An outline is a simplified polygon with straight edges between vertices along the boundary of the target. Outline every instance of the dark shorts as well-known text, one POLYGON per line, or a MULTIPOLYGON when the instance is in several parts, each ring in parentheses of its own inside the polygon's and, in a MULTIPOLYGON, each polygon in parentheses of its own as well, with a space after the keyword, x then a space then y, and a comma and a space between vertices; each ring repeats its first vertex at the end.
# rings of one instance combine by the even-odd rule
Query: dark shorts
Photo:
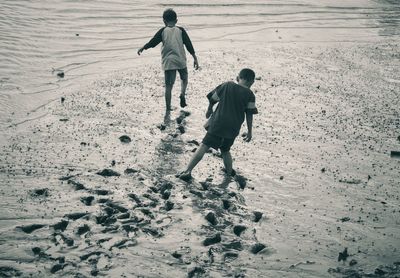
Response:
POLYGON ((214 135, 207 132, 205 136, 202 141, 202 143, 208 147, 209 147, 213 148, 217 150, 219 149, 222 151, 220 152, 225 152, 229 151, 234 142, 235 138, 225 138, 214 135))
POLYGON ((188 78, 188 72, 187 68, 183 68, 185 69, 169 70, 167 70, 163 73, 165 73, 165 84, 168 85, 173 85, 175 81, 176 77, 176 71, 178 71, 180 76, 180 79, 183 80, 187 80, 188 78))

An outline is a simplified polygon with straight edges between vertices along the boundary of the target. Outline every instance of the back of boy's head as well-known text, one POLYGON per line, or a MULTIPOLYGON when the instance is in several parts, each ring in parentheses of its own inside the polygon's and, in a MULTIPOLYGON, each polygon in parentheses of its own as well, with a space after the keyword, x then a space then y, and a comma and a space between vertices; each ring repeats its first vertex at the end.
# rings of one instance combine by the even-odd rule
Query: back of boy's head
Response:
POLYGON ((177 15, 175 11, 171 8, 167 9, 163 12, 163 20, 166 22, 173 22, 177 20, 177 15))
POLYGON ((255 78, 255 72, 252 70, 248 68, 245 68, 241 70, 239 74, 239 78, 245 80, 249 82, 253 82, 255 78))

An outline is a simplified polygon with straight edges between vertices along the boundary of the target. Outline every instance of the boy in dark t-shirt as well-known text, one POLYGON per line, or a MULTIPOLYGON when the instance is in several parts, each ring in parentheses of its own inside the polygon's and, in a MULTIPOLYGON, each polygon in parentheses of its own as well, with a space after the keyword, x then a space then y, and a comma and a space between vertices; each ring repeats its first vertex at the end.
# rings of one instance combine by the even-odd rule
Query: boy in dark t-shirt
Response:
POLYGON ((194 59, 194 68, 198 69, 199 66, 195 51, 188 35, 184 28, 176 26, 177 20, 177 15, 173 9, 166 9, 163 14, 163 19, 165 26, 158 31, 151 40, 138 50, 138 56, 146 49, 153 48, 162 42, 161 57, 162 55, 162 66, 165 76, 165 93, 166 109, 167 111, 171 110, 171 93, 176 77, 176 71, 178 71, 181 79, 181 84, 180 105, 182 108, 186 106, 185 94, 188 83, 188 73, 186 63, 186 57, 184 45, 194 59))
POLYGON ((201 145, 191 159, 185 171, 178 174, 179 178, 188 181, 191 177, 191 171, 201 160, 210 147, 216 149, 220 148, 227 176, 231 176, 232 172, 232 158, 230 152, 230 148, 233 144, 235 139, 239 133, 242 124, 246 118, 247 127, 248 131, 244 139, 248 143, 252 138, 252 129, 253 115, 258 113, 255 103, 255 94, 250 90, 255 78, 255 74, 253 70, 245 68, 241 70, 237 79, 237 84, 233 82, 226 82, 220 85, 206 96, 209 100, 209 105, 205 117, 209 119, 205 126, 207 131, 201 145), (217 103, 219 104, 213 113, 213 107, 217 103))

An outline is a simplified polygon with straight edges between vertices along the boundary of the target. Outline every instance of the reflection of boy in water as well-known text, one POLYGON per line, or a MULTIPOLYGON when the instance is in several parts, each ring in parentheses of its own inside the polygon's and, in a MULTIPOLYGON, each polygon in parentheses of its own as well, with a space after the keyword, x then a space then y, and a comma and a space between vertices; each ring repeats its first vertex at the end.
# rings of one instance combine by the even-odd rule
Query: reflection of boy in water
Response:
POLYGON ((180 105, 182 108, 186 106, 185 94, 188 83, 188 73, 186 63, 186 56, 184 48, 184 44, 194 59, 194 65, 195 69, 198 69, 198 63, 196 55, 190 39, 184 28, 176 26, 177 20, 177 15, 175 11, 171 9, 166 9, 163 14, 163 20, 165 24, 165 27, 161 28, 148 43, 138 50, 138 56, 145 50, 149 48, 153 48, 161 42, 163 43, 161 51, 162 59, 162 67, 165 73, 165 92, 166 110, 171 110, 171 93, 176 77, 176 71, 180 72, 181 84, 180 105))
POLYGON ((233 144, 235 139, 239 133, 242 123, 246 117, 247 127, 248 131, 244 139, 248 143, 252 138, 252 127, 253 115, 258 113, 255 103, 255 96, 250 88, 254 82, 255 74, 253 70, 245 68, 241 70, 237 79, 237 84, 233 82, 226 82, 220 85, 206 96, 209 100, 209 104, 206 116, 209 120, 206 127, 207 131, 201 145, 191 159, 185 171, 179 174, 179 177, 184 180, 190 179, 192 170, 201 160, 210 147, 216 149, 220 148, 227 176, 231 176, 232 172, 232 158, 230 152, 230 148, 233 144), (213 113, 213 107, 218 101, 218 105, 213 113))

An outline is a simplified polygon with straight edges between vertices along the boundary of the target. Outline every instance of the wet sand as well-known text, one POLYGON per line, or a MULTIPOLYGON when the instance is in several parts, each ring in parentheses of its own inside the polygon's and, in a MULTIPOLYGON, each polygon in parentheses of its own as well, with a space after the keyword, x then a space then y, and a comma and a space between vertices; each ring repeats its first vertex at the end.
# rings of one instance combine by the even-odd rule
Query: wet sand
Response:
MULTIPOLYGON (((399 92, 399 45, 395 42, 381 43, 313 43, 277 44, 251 51, 231 49, 198 53, 202 70, 189 72, 188 105, 182 112, 179 108, 164 116, 163 78, 158 58, 131 70, 110 74, 89 85, 65 94, 62 98, 40 108, 36 119, 9 126, 4 135, 8 142, 1 150, 0 179, 1 183, 0 254, 0 277, 27 276, 40 277, 49 276, 84 277, 96 276, 121 277, 398 277, 400 273, 400 222, 399 197, 400 159, 390 156, 391 151, 400 151, 399 92), (208 153, 193 173, 195 179, 189 184, 173 176, 183 168, 204 135, 203 125, 207 102, 205 95, 221 82, 234 79, 241 67, 252 67, 258 76, 253 88, 260 113, 254 120, 254 140, 246 144, 238 137, 232 150, 237 177, 230 182, 223 179, 222 162, 217 152, 208 153)), ((173 91, 173 105, 178 106, 179 81, 173 91)))

